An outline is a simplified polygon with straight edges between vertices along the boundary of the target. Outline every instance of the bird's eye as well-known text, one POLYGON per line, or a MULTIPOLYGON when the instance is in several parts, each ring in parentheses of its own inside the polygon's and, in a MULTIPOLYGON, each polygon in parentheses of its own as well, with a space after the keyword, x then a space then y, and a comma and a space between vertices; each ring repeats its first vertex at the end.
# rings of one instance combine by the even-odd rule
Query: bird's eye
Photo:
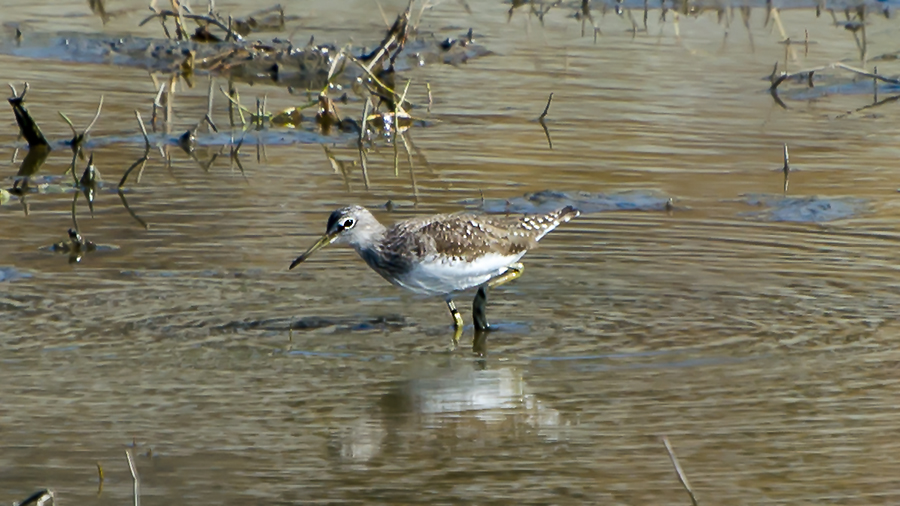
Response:
POLYGON ((347 218, 342 224, 343 229, 348 229, 352 227, 355 223, 355 221, 351 218, 347 218))

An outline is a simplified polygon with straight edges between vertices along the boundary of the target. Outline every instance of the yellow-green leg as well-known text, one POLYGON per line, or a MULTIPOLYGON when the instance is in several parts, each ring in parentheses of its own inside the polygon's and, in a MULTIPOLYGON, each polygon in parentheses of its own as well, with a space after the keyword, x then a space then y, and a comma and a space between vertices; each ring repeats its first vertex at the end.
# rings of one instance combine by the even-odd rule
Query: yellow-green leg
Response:
POLYGON ((517 262, 508 266, 508 270, 503 274, 488 281, 487 285, 489 288, 493 288, 517 279, 523 274, 524 266, 521 262, 517 262))
POLYGON ((509 282, 516 279, 522 275, 524 270, 524 266, 520 261, 509 266, 505 273, 491 280, 487 283, 479 288, 473 302, 473 319, 475 323, 475 329, 482 331, 489 330, 489 326, 486 316, 486 300, 487 302, 486 288, 493 288, 509 282))
POLYGON ((453 300, 448 297, 446 300, 449 309, 454 320, 454 332, 453 343, 454 345, 458 344, 459 339, 462 334, 464 322, 453 300))

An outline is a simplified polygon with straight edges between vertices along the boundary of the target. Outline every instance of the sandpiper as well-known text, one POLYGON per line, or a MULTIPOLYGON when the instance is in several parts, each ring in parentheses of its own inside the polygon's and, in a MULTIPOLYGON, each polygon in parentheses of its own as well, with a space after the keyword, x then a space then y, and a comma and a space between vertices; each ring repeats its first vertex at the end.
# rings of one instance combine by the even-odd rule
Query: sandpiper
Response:
POLYGON ((518 278, 523 273, 524 265, 518 261, 550 231, 580 214, 574 207, 568 206, 545 214, 523 215, 491 215, 465 212, 407 219, 385 228, 364 206, 350 206, 333 211, 328 220, 325 234, 305 252, 291 263, 289 269, 293 269, 316 251, 332 243, 350 245, 371 268, 392 284, 419 294, 444 296, 454 320, 455 332, 454 341, 458 341, 464 323, 451 297, 454 292, 480 287, 473 306, 477 329, 487 330, 487 323, 484 317, 485 287, 494 287, 518 278))

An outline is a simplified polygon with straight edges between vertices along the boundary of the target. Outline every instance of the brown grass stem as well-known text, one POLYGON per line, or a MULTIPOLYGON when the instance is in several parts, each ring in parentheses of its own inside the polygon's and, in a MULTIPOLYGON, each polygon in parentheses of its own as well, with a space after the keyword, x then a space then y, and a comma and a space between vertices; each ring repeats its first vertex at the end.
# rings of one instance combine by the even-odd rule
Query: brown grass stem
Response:
POLYGON ((689 495, 693 506, 698 506, 698 502, 695 496, 691 486, 667 437, 663 435, 662 439, 678 478, 680 482, 689 495))

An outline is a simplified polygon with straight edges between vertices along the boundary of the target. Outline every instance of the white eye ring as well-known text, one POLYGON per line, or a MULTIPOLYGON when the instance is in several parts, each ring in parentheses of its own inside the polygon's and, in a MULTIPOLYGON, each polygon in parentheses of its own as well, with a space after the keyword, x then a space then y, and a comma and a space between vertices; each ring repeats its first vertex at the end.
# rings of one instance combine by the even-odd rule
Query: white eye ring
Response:
POLYGON ((351 228, 355 223, 355 222, 352 218, 348 218, 342 223, 342 227, 346 229, 351 228))

